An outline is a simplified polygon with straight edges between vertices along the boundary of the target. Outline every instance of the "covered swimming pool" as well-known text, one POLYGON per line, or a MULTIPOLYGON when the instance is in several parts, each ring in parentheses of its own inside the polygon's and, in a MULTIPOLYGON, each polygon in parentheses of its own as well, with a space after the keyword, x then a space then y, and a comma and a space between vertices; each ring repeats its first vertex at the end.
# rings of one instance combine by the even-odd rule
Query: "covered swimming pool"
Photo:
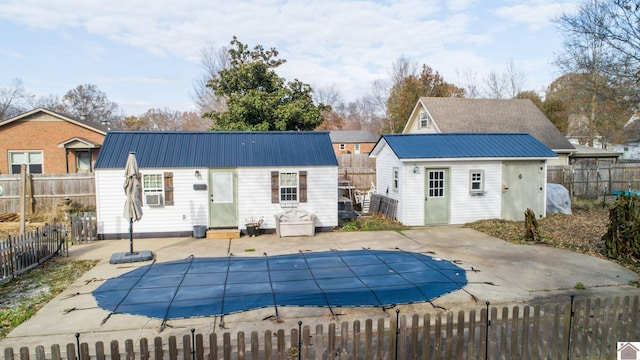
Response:
POLYGON ((233 256, 218 258, 203 258, 191 257, 181 260, 146 265, 109 280, 92 292, 99 306, 113 313, 124 313, 142 315, 166 320, 184 318, 223 315, 266 307, 289 306, 343 307, 373 306, 377 307, 430 301, 447 293, 463 288, 467 283, 466 272, 453 263, 418 253, 396 250, 379 250, 364 249, 344 251, 306 252, 285 255, 249 257, 233 256))

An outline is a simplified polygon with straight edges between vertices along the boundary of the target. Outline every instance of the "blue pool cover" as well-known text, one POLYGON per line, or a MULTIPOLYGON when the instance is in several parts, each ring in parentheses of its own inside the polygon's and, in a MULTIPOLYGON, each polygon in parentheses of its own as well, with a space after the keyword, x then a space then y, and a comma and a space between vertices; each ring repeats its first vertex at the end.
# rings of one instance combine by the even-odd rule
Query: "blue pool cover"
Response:
POLYGON ((442 295, 462 288, 467 282, 465 271, 451 262, 433 258, 423 254, 394 250, 364 250, 347 251, 303 252, 294 254, 256 257, 191 258, 163 263, 153 263, 108 280, 93 292, 99 306, 113 313, 125 313, 143 315, 166 320, 171 319, 220 315, 273 306, 309 306, 332 307, 381 306, 429 301, 442 295))

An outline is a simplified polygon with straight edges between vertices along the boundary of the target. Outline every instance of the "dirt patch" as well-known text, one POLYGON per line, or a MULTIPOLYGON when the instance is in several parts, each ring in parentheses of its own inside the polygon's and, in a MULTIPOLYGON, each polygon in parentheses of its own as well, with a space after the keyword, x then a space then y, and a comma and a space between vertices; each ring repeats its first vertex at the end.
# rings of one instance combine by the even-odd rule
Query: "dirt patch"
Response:
MULTIPOLYGON (((537 244, 563 248, 604 258, 600 251, 603 243, 602 236, 606 233, 609 222, 609 210, 612 205, 608 203, 604 205, 600 203, 577 203, 572 210, 572 215, 558 214, 553 214, 538 220, 539 229, 541 241, 537 244)), ((466 225, 466 226, 503 240, 515 243, 529 243, 524 240, 525 228, 523 221, 509 221, 494 219, 474 222, 466 225)), ((640 274, 640 264, 635 264, 620 262, 620 264, 640 274)))

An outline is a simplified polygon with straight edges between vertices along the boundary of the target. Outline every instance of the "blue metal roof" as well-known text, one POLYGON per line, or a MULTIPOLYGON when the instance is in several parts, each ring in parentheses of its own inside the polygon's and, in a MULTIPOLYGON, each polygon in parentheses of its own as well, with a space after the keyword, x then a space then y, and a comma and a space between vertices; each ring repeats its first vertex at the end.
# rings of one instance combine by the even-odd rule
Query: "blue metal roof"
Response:
POLYGON ((380 141, 384 140, 390 147, 399 159, 456 158, 468 158, 489 157, 504 158, 513 157, 517 158, 548 157, 557 157, 556 153, 527 133, 438 133, 436 134, 399 134, 383 135, 380 141))
POLYGON ((237 167, 277 166, 338 166, 328 132, 277 132, 273 131, 257 132, 165 131, 161 132, 141 131, 109 131, 106 136, 95 165, 95 169, 116 168, 124 168, 128 152, 135 152, 139 167, 144 168, 237 167))

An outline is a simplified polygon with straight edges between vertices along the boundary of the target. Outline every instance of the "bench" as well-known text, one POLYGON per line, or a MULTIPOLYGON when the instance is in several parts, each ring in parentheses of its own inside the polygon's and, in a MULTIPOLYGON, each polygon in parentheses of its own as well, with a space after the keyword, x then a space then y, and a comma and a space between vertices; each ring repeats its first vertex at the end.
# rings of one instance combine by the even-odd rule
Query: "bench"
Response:
POLYGON ((315 225, 316 215, 300 209, 293 209, 275 215, 276 231, 277 237, 298 236, 315 236, 315 225))

